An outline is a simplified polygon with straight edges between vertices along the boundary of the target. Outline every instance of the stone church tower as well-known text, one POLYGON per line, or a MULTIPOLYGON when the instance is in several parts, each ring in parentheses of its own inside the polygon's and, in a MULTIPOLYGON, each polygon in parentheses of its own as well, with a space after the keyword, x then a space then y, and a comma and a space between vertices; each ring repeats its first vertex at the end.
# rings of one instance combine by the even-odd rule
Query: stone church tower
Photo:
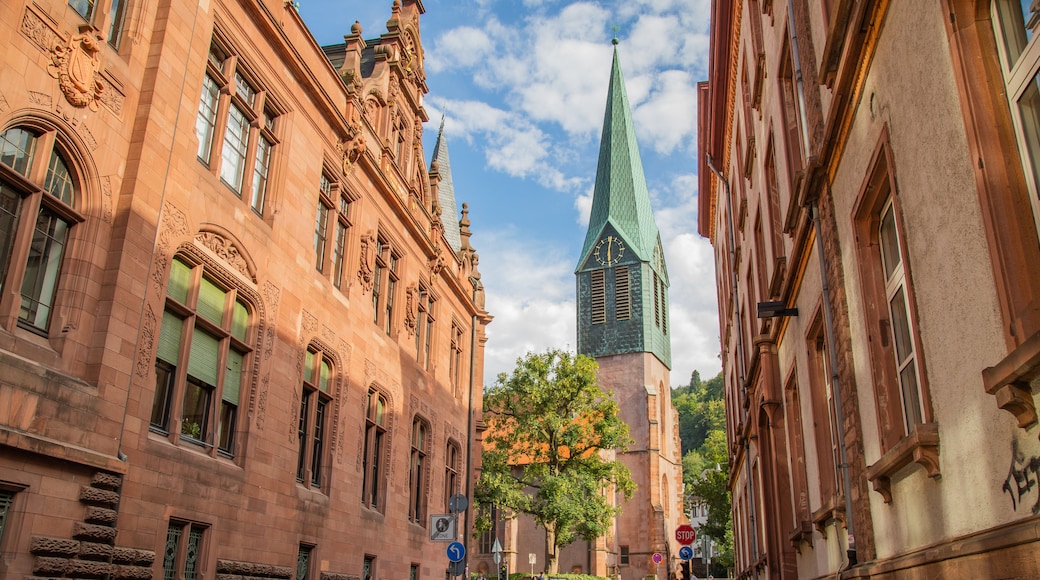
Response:
POLYGON ((577 352, 597 358, 601 386, 614 392, 624 420, 629 424, 633 444, 618 457, 630 470, 638 488, 631 500, 623 501, 613 537, 605 538, 597 548, 603 551, 612 570, 626 580, 658 575, 665 577, 678 568, 678 546, 673 531, 685 518, 682 507, 682 477, 677 415, 670 401, 671 356, 668 305, 669 280, 659 232, 654 220, 615 42, 590 222, 577 267, 577 352))

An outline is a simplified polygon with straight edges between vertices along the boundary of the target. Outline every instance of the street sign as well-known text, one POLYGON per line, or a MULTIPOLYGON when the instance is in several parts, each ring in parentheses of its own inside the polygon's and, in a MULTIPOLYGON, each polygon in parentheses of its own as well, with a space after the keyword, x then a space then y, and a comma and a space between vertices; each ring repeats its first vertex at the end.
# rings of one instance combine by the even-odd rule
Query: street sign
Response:
POLYGON ((682 545, 690 545, 696 540, 696 532, 693 527, 687 524, 682 525, 678 526, 675 532, 675 539, 682 545))
POLYGON ((449 574, 454 577, 463 575, 465 572, 466 565, 464 561, 460 561, 456 562, 449 562, 449 574))
POLYGON ((537 562, 536 555, 535 553, 529 553, 529 557, 528 558, 529 564, 533 565, 537 562))
POLYGON ((691 560, 693 556, 693 549, 689 546, 684 546, 680 548, 678 553, 681 559, 685 561, 691 560))
POLYGON ((449 511, 455 514, 465 511, 468 506, 468 500, 464 494, 454 494, 449 500, 449 511))
POLYGON ((501 559, 502 547, 497 537, 496 536, 493 546, 492 551, 493 555, 493 559, 496 565, 500 565, 501 559))
POLYGON ((659 553, 654 553, 652 557, 653 562, 656 564, 661 564, 663 560, 663 556, 659 553))
POLYGON ((444 541, 449 542, 456 540, 456 516, 453 514, 437 514, 430 516, 430 541, 444 541))
POLYGON ((465 546, 461 542, 455 541, 448 545, 446 552, 448 557, 451 562, 460 562, 464 559, 466 552, 465 546))

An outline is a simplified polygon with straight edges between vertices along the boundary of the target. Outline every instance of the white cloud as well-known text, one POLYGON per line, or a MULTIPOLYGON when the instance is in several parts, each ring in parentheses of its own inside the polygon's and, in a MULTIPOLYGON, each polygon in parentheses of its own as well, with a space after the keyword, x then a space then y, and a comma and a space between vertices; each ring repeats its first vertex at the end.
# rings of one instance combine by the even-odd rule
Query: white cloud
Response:
POLYGON ((493 43, 484 30, 468 26, 461 26, 442 35, 435 41, 433 50, 428 50, 425 65, 429 72, 435 73, 456 68, 469 68, 486 59, 493 49, 493 43))

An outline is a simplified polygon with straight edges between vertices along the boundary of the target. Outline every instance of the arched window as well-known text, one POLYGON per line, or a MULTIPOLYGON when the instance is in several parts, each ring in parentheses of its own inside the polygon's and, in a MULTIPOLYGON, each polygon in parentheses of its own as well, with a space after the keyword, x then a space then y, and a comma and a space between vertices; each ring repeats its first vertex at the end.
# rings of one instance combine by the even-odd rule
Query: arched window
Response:
POLYGON ((319 347, 311 345, 306 352, 301 400, 298 421, 298 452, 297 481, 313 488, 322 488, 322 479, 328 453, 326 442, 332 398, 333 366, 330 359, 319 347))
POLYGON ((427 482, 429 467, 427 461, 430 431, 428 423, 420 417, 415 417, 412 424, 411 443, 411 451, 409 467, 410 498, 409 503, 409 521, 422 525, 426 515, 427 482))
POLYGON ((386 398, 374 388, 369 390, 366 406, 366 428, 364 436, 363 469, 362 504, 370 509, 383 510, 383 493, 385 486, 385 481, 382 476, 384 469, 382 460, 387 445, 388 407, 386 398))
POLYGON ((445 506, 447 507, 452 496, 460 491, 461 457, 460 448, 457 442, 449 440, 446 446, 445 469, 445 487, 444 496, 445 506))
POLYGON ((245 379, 246 360, 250 353, 251 309, 232 286, 223 284, 202 265, 191 264, 180 256, 172 260, 156 360, 156 385, 149 427, 154 431, 168 435, 175 444, 184 441, 229 456, 234 456, 239 429, 238 418, 245 379))
POLYGON ((0 301, 0 318, 6 318, 17 310, 18 325, 46 336, 60 281, 62 263, 73 227, 84 219, 76 209, 79 195, 78 181, 67 158, 58 145, 57 132, 22 126, 6 129, 0 136, 0 288, 20 287, 20 302, 0 301))

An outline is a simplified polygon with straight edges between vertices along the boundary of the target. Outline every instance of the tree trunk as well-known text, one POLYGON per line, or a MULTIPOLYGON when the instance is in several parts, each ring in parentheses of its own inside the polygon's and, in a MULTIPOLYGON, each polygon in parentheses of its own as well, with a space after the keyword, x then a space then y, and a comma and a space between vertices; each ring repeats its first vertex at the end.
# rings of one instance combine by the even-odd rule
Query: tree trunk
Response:
POLYGON ((546 554, 545 561, 545 571, 547 575, 558 574, 559 572, 558 568, 559 548, 556 544, 556 531, 554 525, 549 524, 545 526, 546 538, 545 550, 546 554))

